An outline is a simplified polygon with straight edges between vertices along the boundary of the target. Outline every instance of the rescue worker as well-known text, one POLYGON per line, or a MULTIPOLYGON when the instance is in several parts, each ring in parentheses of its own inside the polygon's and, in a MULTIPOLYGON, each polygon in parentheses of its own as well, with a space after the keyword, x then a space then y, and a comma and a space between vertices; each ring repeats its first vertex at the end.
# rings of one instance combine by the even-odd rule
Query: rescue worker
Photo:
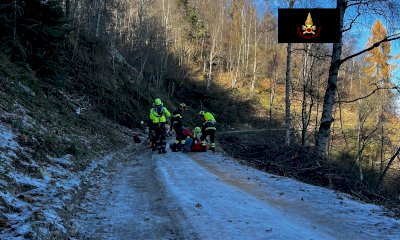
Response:
POLYGON ((187 136, 184 149, 182 150, 185 152, 193 151, 195 144, 202 142, 200 141, 201 133, 201 128, 199 127, 195 127, 193 130, 193 135, 191 135, 187 136))
POLYGON ((214 117, 210 112, 201 111, 200 110, 199 115, 202 119, 204 121, 202 125, 202 134, 200 140, 201 138, 202 151, 205 152, 207 151, 206 144, 206 139, 208 135, 210 138, 210 150, 215 151, 216 144, 215 143, 216 121, 214 117))
POLYGON ((171 116, 171 115, 167 108, 163 106, 161 99, 157 98, 156 98, 154 102, 153 107, 150 111, 150 119, 152 120, 154 131, 155 134, 152 142, 154 143, 152 151, 158 150, 158 154, 165 153, 167 152, 165 148, 166 146, 166 129, 165 125, 167 122, 167 118, 171 116))
MULTIPOLYGON (((183 148, 182 149, 183 153, 184 152, 186 147, 188 143, 188 141, 190 141, 193 137, 192 133, 188 128, 184 127, 182 127, 182 131, 183 137, 185 140, 185 144, 183 148)), ((171 149, 177 149, 176 143, 175 142, 171 144, 171 149)), ((180 146, 180 143, 179 144, 180 146)))
POLYGON ((178 107, 172 114, 171 121, 171 125, 173 128, 175 132, 176 137, 172 150, 174 152, 180 151, 184 148, 185 142, 186 137, 184 137, 183 132, 183 117, 182 115, 183 111, 187 110, 187 107, 185 103, 180 103, 178 107))

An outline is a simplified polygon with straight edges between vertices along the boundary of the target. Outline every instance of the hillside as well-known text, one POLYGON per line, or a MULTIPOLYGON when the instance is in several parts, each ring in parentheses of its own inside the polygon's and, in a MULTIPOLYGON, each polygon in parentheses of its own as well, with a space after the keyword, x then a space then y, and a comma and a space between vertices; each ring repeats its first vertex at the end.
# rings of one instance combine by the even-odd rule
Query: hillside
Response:
POLYGON ((1 77, 0 124, 0 166, 1 176, 0 187, 1 191, 0 202, 0 223, 1 235, 6 234, 2 239, 8 239, 12 236, 18 236, 25 239, 40 239, 47 238, 58 231, 65 231, 67 227, 65 221, 70 215, 68 206, 78 201, 85 190, 85 175, 94 170, 102 162, 96 160, 109 158, 111 152, 129 146, 134 149, 133 140, 134 132, 103 117, 99 113, 88 111, 78 114, 72 103, 60 93, 47 95, 39 91, 35 91, 18 81, 11 81, 10 78, 1 77))

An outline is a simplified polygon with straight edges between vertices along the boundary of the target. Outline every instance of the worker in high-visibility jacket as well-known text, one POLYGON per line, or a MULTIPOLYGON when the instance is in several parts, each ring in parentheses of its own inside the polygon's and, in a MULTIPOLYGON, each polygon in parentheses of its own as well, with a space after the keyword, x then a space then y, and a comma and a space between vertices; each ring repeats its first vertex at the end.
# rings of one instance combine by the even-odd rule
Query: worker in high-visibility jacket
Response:
MULTIPOLYGON (((193 151, 193 147, 197 144, 200 144, 201 143, 200 139, 201 135, 201 128, 199 127, 195 127, 193 130, 193 134, 185 134, 185 130, 184 132, 184 136, 186 136, 186 139, 184 149, 181 151, 186 152, 193 151)), ((201 150, 201 146, 200 148, 196 151, 200 151, 201 150)))
POLYGON ((202 151, 207 151, 206 144, 207 146, 206 139, 208 135, 210 139, 210 151, 211 149, 214 153, 215 151, 216 144, 215 143, 216 123, 216 121, 214 117, 210 112, 200 111, 199 114, 203 121, 201 139, 202 151))
POLYGON ((150 111, 150 118, 153 124, 154 132, 154 136, 153 143, 156 143, 153 147, 152 151, 158 150, 158 154, 165 153, 167 152, 165 148, 166 144, 166 126, 167 120, 171 115, 167 108, 163 106, 161 99, 157 98, 154 102, 153 107, 150 111))
POLYGON ((175 111, 173 111, 171 118, 171 125, 174 129, 176 136, 172 150, 174 152, 181 151, 184 147, 185 145, 185 141, 186 137, 184 137, 183 132, 183 117, 182 115, 185 110, 187 110, 187 107, 185 103, 180 103, 178 107, 175 111))

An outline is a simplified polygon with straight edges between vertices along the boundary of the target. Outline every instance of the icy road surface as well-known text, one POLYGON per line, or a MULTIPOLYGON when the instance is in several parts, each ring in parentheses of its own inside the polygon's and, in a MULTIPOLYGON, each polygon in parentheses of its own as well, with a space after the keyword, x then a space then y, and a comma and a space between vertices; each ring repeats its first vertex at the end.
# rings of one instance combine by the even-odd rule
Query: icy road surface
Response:
POLYGON ((207 153, 170 153, 160 155, 145 151, 138 155, 125 156, 104 171, 101 178, 93 179, 93 186, 81 208, 81 213, 74 221, 78 239, 234 239, 389 239, 400 239, 400 221, 383 215, 383 211, 380 207, 351 200, 347 195, 319 187, 309 185, 286 178, 267 174, 242 165, 237 162, 219 154, 207 153))

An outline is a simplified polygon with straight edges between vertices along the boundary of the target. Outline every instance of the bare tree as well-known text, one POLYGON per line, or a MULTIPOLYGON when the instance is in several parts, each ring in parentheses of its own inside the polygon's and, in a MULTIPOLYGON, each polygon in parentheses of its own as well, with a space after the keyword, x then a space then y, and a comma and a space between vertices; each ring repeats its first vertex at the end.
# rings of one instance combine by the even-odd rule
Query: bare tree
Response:
POLYGON ((254 26, 254 54, 253 59, 254 57, 253 68, 253 78, 251 82, 250 91, 251 94, 255 93, 254 92, 255 85, 256 81, 257 67, 257 44, 261 36, 261 34, 258 35, 257 32, 258 24, 257 17, 257 13, 255 9, 255 6, 253 6, 254 12, 253 10, 254 26))
POLYGON ((275 95, 276 86, 277 82, 279 60, 278 58, 278 54, 276 51, 273 55, 272 61, 273 77, 271 77, 270 89, 269 94, 270 92, 269 111, 269 120, 271 127, 272 125, 272 113, 275 95))
POLYGON ((331 64, 329 70, 328 84, 325 93, 321 120, 315 143, 316 147, 316 152, 321 156, 325 156, 326 147, 329 139, 331 126, 334 120, 333 115, 333 108, 335 104, 335 99, 337 88, 338 72, 342 63, 350 59, 378 47, 382 43, 400 38, 400 33, 396 33, 381 40, 375 43, 371 46, 361 51, 341 59, 342 49, 343 44, 342 39, 342 33, 352 28, 353 21, 351 21, 349 26, 345 30, 344 25, 344 18, 346 10, 350 7, 357 7, 358 12, 369 11, 373 10, 377 13, 383 13, 392 14, 394 20, 397 16, 393 13, 398 10, 396 1, 383 1, 377 0, 373 1, 361 0, 337 0, 337 7, 339 11, 340 18, 340 42, 334 43, 332 49, 331 64))
POLYGON ((219 6, 218 7, 218 11, 217 15, 218 17, 212 24, 211 35, 212 33, 211 40, 211 45, 209 55, 209 65, 207 81, 207 89, 211 86, 212 74, 212 67, 214 63, 214 59, 218 51, 218 47, 220 40, 221 35, 220 32, 223 31, 223 26, 225 14, 225 6, 221 3, 218 1, 219 6))
MULTIPOLYGON (((291 140, 291 117, 290 104, 291 106, 290 99, 291 79, 291 47, 292 47, 291 43, 287 43, 287 50, 286 71, 286 77, 285 98, 285 142, 289 147, 291 140)), ((289 7, 289 8, 293 8, 295 3, 295 0, 287 0, 289 7)))
POLYGON ((65 0, 65 14, 68 19, 70 16, 71 8, 71 4, 70 0, 65 0))

